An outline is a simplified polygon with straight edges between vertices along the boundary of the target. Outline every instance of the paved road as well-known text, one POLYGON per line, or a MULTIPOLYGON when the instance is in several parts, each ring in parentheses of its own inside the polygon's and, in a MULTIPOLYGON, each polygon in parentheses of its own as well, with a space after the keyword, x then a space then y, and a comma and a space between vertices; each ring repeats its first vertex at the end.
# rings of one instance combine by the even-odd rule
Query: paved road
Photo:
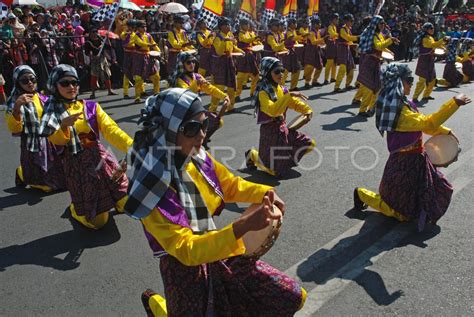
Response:
MULTIPOLYGON (((282 233, 276 244, 264 259, 276 267, 299 279, 309 292, 309 300, 300 316, 387 315, 424 315, 465 316, 474 314, 473 254, 472 250, 474 217, 472 210, 474 169, 473 106, 462 107, 446 124, 456 132, 462 143, 463 151, 459 161, 447 169, 448 177, 456 186, 456 192, 449 210, 438 226, 419 235, 412 224, 400 224, 370 211, 361 215, 350 214, 353 187, 361 186, 377 189, 387 156, 385 143, 375 128, 374 119, 356 118, 357 109, 350 106, 354 91, 333 95, 331 85, 306 91, 315 113, 314 118, 303 130, 318 141, 318 151, 309 155, 288 179, 276 180, 262 173, 241 171, 244 150, 258 145, 258 129, 247 99, 237 105, 239 112, 226 116, 224 128, 214 136, 211 144, 216 157, 223 159, 231 157, 232 152, 222 147, 231 146, 237 155, 227 162, 235 173, 248 179, 276 186, 288 206, 282 233)), ((67 192, 46 195, 35 191, 14 188, 14 170, 19 160, 19 140, 10 137, 2 123, 0 130, 0 176, 2 180, 0 187, 0 316, 30 315, 51 316, 105 316, 112 315, 135 316, 144 315, 139 296, 146 287, 163 293, 158 260, 153 259, 139 223, 123 215, 116 215, 102 231, 92 232, 76 225, 65 211, 70 199, 67 192)), ((133 135, 140 107, 118 97, 98 93, 98 102, 128 132, 133 135)), ((461 91, 473 96, 473 84, 450 90, 435 90, 433 96, 437 99, 419 109, 426 113, 434 112, 442 103, 461 91)), ((227 211, 216 222, 224 226, 238 216, 245 205, 227 205, 227 211)), ((443 64, 437 64, 438 74, 442 73, 443 64)))

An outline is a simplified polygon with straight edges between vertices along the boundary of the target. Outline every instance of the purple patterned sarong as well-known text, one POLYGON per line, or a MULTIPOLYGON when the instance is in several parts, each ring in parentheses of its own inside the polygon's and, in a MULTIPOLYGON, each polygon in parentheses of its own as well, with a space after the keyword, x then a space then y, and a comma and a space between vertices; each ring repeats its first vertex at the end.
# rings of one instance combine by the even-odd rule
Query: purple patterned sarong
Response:
POLYGON ((436 223, 446 212, 450 203, 453 191, 453 187, 439 170, 433 166, 426 153, 401 153, 397 152, 391 154, 386 164, 384 172, 379 188, 379 190, 382 200, 388 204, 393 209, 407 217, 418 220, 418 227, 421 232, 426 222, 436 223))

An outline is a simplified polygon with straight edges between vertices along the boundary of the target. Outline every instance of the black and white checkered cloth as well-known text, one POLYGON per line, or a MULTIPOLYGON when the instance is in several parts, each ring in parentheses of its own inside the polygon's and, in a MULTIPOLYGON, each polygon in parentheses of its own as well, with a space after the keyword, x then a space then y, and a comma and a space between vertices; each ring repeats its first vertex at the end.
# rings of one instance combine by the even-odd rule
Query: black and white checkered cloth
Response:
POLYGON ((389 132, 394 131, 397 126, 400 115, 403 105, 409 104, 404 92, 402 78, 410 77, 412 72, 406 64, 392 63, 382 70, 381 78, 382 86, 379 96, 376 102, 376 127, 383 136, 385 131, 389 132))
POLYGON ((274 102, 276 101, 277 97, 275 90, 271 82, 267 79, 268 75, 273 68, 279 63, 282 63, 277 58, 273 57, 263 57, 260 63, 259 72, 260 78, 258 82, 254 93, 251 101, 251 105, 254 109, 255 116, 257 115, 260 109, 259 94, 260 91, 265 91, 271 100, 274 102))
POLYGON ((253 21, 253 17, 251 15, 244 11, 240 10, 237 15, 237 20, 241 20, 243 19, 251 21, 253 21))
POLYGON ((203 19, 206 23, 208 27, 208 28, 213 29, 217 28, 219 16, 216 14, 204 8, 202 8, 200 12, 198 20, 203 19))
POLYGON ((266 8, 263 12, 261 19, 261 26, 259 26, 263 29, 268 29, 268 23, 269 23, 271 19, 275 18, 276 13, 275 10, 267 9, 266 8))
POLYGON ((105 20, 112 20, 114 19, 119 8, 119 4, 120 3, 116 2, 115 3, 102 6, 95 14, 92 20, 101 22, 105 20))
MULTIPOLYGON (((129 197, 124 209, 134 218, 139 219, 148 216, 171 186, 176 190, 181 205, 186 211, 193 232, 203 232, 216 229, 212 219, 197 189, 186 171, 179 170, 175 164, 176 144, 178 132, 189 108, 199 97, 191 91, 180 88, 170 88, 156 95, 148 98, 139 121, 143 127, 135 135, 131 156, 132 176, 130 180, 128 193, 129 197)), ((192 158, 199 161, 200 152, 192 158)), ((183 168, 188 164, 185 162, 179 169, 183 168)))

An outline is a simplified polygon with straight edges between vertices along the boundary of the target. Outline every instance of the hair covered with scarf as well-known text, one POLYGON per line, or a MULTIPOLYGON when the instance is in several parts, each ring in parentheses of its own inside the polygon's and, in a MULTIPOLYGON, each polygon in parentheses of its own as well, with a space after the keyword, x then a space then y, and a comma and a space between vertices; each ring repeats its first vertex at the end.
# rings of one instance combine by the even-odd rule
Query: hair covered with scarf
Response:
MULTIPOLYGON (((79 78, 75 68, 66 64, 60 64, 52 69, 47 82, 47 88, 51 94, 51 95, 44 107, 45 109, 41 122, 39 131, 41 135, 46 137, 50 136, 60 129, 62 120, 70 115, 64 106, 64 103, 76 101, 74 100, 67 100, 58 92, 57 85, 62 78, 67 77, 72 77, 78 80, 79 78)), ((71 139, 68 144, 68 149, 71 153, 76 154, 82 151, 82 148, 79 137, 74 127, 72 126, 68 128, 72 135, 71 139)))
POLYGON ((125 209, 133 218, 140 219, 148 216, 172 185, 175 189, 180 201, 187 214, 193 230, 202 231, 216 229, 208 211, 202 212, 201 204, 197 204, 192 185, 185 180, 186 172, 181 170, 183 166, 176 166, 175 158, 178 154, 177 141, 178 132, 193 104, 201 99, 192 91, 180 88, 171 88, 147 99, 139 121, 142 127, 135 135, 131 156, 132 176, 129 183, 128 198, 125 209))
POLYGON ((427 22, 423 24, 422 28, 418 33, 413 43, 414 54, 415 56, 418 55, 420 46, 422 43, 423 38, 428 35, 428 30, 434 28, 433 24, 429 22, 427 22))
POLYGON ((274 87, 273 88, 274 81, 269 78, 272 70, 278 66, 282 66, 281 62, 277 58, 271 57, 264 57, 261 61, 259 71, 260 78, 257 84, 256 89, 252 97, 251 106, 254 107, 256 114, 258 112, 260 107, 259 96, 259 91, 265 91, 269 97, 272 101, 276 101, 277 97, 274 87))
POLYGON ((169 80, 170 82, 170 86, 174 88, 177 84, 178 79, 184 74, 187 73, 185 65, 186 60, 191 59, 189 58, 195 59, 194 55, 188 52, 184 51, 178 54, 175 69, 169 80))
POLYGON ((374 37, 375 35, 378 31, 378 25, 384 21, 383 17, 379 15, 375 15, 371 20, 370 23, 364 30, 360 37, 360 43, 359 48, 361 53, 366 53, 372 50, 374 41, 374 37))
POLYGON ((25 92, 21 87, 19 83, 19 80, 21 76, 28 73, 32 74, 36 79, 38 77, 37 76, 35 72, 30 66, 26 65, 23 65, 16 67, 13 72, 12 78, 14 85, 13 89, 7 101, 7 107, 6 112, 10 114, 12 113, 14 105, 18 97, 25 92))
POLYGON ((383 135, 385 131, 389 132, 394 131, 398 123, 398 121, 403 105, 408 104, 408 100, 404 94, 403 80, 407 79, 413 75, 407 64, 392 63, 383 69, 381 74, 382 88, 376 102, 376 126, 380 133, 383 135))

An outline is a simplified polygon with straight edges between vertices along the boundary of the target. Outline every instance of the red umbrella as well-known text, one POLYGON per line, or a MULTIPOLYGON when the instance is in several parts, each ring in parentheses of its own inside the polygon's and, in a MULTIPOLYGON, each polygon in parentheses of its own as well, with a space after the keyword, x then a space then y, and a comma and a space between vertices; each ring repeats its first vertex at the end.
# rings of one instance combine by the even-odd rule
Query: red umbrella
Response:
POLYGON ((106 36, 110 39, 118 39, 120 38, 119 35, 116 34, 107 30, 98 30, 98 34, 101 36, 106 36))

